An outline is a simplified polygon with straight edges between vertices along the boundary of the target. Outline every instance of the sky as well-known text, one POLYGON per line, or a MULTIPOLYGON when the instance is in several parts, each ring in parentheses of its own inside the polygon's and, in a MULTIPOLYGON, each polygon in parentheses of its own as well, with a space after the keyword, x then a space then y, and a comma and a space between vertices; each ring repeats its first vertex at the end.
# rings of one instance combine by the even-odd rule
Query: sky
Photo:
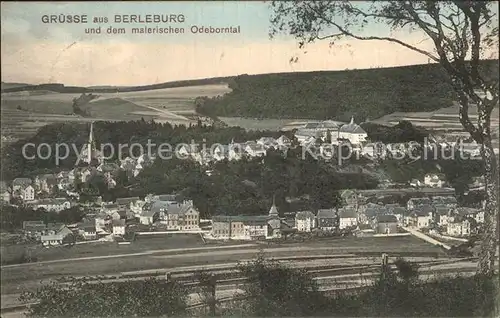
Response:
MULTIPOLYGON (((325 41, 308 45, 306 49, 299 49, 295 39, 284 35, 271 41, 269 34, 271 6, 263 1, 241 2, 1 2, 1 59, 2 81, 36 84, 43 83, 61 83, 80 86, 107 85, 144 85, 179 80, 247 74, 355 69, 419 64, 429 62, 426 57, 395 44, 381 41, 371 41, 343 40, 332 47, 325 41), (184 23, 161 24, 157 23, 115 24, 114 15, 145 15, 185 15, 184 23), (185 28, 185 34, 131 34, 131 28, 158 25, 185 28), (87 15, 90 21, 86 24, 64 23, 42 23, 43 15, 87 15), (220 27, 240 26, 240 34, 191 34, 191 26, 220 27), (107 27, 126 28, 126 34, 106 34, 107 27), (85 29, 101 27, 101 34, 86 34, 85 29), (93 17, 107 17, 108 23, 93 23, 93 17), (290 63, 291 57, 298 57, 298 63, 290 63)), ((423 48, 430 48, 430 42, 420 43, 423 37, 416 34, 399 34, 399 38, 423 48)), ((376 26, 371 32, 382 32, 383 26, 376 26)))

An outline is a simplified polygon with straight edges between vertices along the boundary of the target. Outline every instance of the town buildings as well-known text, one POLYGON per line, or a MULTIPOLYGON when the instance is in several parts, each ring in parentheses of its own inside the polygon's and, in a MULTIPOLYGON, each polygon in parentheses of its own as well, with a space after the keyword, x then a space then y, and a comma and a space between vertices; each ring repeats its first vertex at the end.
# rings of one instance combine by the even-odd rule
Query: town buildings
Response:
POLYGON ((120 219, 118 220, 112 220, 111 225, 112 223, 112 231, 113 235, 121 236, 125 235, 126 228, 126 224, 124 219, 120 219))
POLYGON ((366 132, 358 125, 354 122, 354 118, 351 118, 351 120, 349 124, 343 125, 339 128, 338 139, 344 139, 349 140, 349 142, 353 145, 360 145, 366 141, 368 136, 366 132))
POLYGON ((333 231, 337 229, 339 225, 339 216, 336 210, 334 209, 319 209, 317 213, 317 220, 318 228, 319 228, 324 231, 333 231))
POLYGON ((301 211, 296 213, 295 218, 295 226, 299 232, 311 232, 316 226, 316 216, 310 211, 301 211))
POLYGON ((440 188, 444 186, 445 182, 445 178, 443 174, 437 173, 433 173, 429 174, 426 174, 424 178, 424 184, 427 186, 435 188, 440 188))
POLYGON ((389 214, 385 214, 387 215, 379 215, 377 218, 376 228, 376 232, 382 234, 391 234, 396 233, 398 232, 397 227, 398 229, 398 221, 395 215, 389 214))
POLYGON ((339 229, 343 229, 356 227, 358 225, 358 221, 357 214, 355 210, 350 208, 345 208, 340 211, 339 216, 339 229))
POLYGON ((470 222, 466 219, 465 220, 457 222, 449 223, 447 224, 447 228, 446 233, 450 236, 454 236, 458 237, 462 236, 466 236, 470 235, 471 231, 471 226, 470 222))
POLYGON ((274 202, 270 209, 268 215, 246 216, 229 216, 221 215, 212 217, 212 226, 211 237, 218 239, 251 240, 268 239, 281 237, 281 227, 282 223, 279 218, 279 214, 274 202))

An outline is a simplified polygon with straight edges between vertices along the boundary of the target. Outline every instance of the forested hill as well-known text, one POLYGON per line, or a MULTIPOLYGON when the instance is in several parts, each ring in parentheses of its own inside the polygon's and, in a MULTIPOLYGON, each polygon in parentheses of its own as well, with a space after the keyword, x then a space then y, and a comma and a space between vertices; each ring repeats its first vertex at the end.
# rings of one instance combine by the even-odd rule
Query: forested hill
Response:
MULTIPOLYGON (((221 97, 209 98, 198 98, 197 103, 198 112, 213 116, 238 116, 260 118, 297 118, 349 120, 352 115, 361 120, 368 118, 376 118, 397 111, 409 112, 416 111, 429 111, 450 106, 454 95, 446 75, 438 64, 428 64, 400 67, 356 70, 246 75, 238 76, 229 81, 229 86, 233 91, 221 97)), ((482 68, 486 70, 485 75, 498 77, 498 60, 482 61, 482 68)))
POLYGON ((167 82, 163 83, 139 86, 111 86, 113 85, 103 86, 82 87, 78 86, 65 86, 64 84, 56 83, 51 83, 34 85, 15 83, 6 83, 2 82, 1 92, 4 93, 26 91, 48 90, 60 93, 112 93, 123 92, 144 91, 169 88, 184 87, 204 85, 223 84, 227 83, 232 77, 218 77, 216 78, 210 78, 190 80, 167 82))

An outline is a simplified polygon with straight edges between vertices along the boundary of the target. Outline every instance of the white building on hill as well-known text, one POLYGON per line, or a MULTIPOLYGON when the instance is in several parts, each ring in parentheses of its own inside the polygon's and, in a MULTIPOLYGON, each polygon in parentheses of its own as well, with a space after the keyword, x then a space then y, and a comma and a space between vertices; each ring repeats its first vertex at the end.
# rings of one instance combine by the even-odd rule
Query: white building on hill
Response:
POLYGON ((358 125, 354 122, 354 118, 351 118, 351 120, 349 124, 344 125, 340 127, 338 137, 340 139, 346 139, 350 141, 352 145, 358 145, 366 141, 367 137, 368 137, 366 132, 358 125))

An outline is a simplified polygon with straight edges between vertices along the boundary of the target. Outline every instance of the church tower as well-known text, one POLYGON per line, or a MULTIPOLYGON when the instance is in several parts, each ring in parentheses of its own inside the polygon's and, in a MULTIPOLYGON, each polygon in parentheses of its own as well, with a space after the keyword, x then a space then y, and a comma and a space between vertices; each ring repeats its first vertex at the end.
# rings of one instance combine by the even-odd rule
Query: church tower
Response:
POLYGON ((92 160, 95 156, 95 143, 93 135, 93 123, 92 121, 90 125, 90 129, 89 136, 87 146, 87 162, 90 164, 92 160))
POLYGON ((269 215, 270 217, 277 218, 279 217, 279 214, 277 208, 275 204, 275 195, 273 195, 273 201, 271 209, 270 207, 269 215))

